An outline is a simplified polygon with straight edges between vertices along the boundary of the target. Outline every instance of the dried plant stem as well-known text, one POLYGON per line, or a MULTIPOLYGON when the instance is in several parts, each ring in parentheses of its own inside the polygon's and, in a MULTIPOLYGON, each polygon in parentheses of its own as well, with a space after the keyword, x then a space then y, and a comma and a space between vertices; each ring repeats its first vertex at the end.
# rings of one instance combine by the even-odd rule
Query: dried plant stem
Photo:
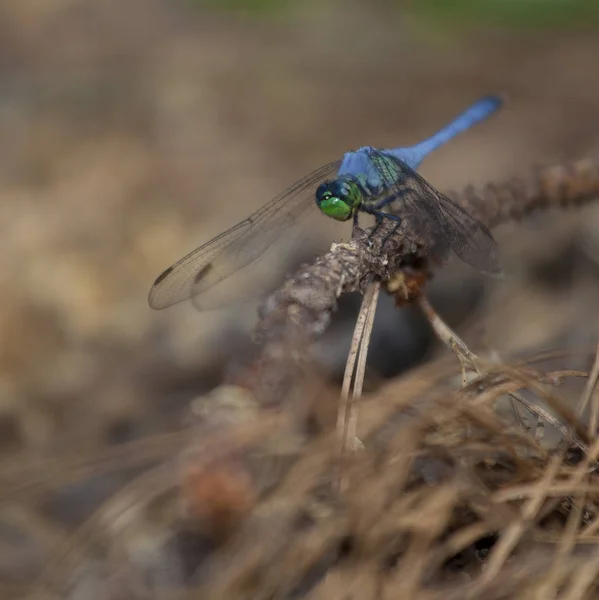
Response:
POLYGON ((338 408, 337 421, 337 432, 342 438, 346 424, 350 401, 350 391, 361 342, 363 337, 373 289, 371 286, 363 298, 361 306, 356 322, 345 369, 341 392, 340 403, 338 408))
POLYGON ((478 365, 478 357, 468 348, 466 344, 441 318, 433 308, 423 293, 417 299, 418 303, 440 340, 452 350, 460 362, 462 375, 462 386, 465 387, 468 383, 468 378, 467 374, 468 368, 475 371, 480 376, 481 370, 478 365))
POLYGON ((585 389, 580 399, 577 409, 578 414, 582 415, 588 404, 592 398, 588 427, 589 438, 594 439, 597 434, 597 423, 599 415, 599 398, 595 392, 597 381, 599 378, 599 344, 598 344, 593 365, 589 375, 585 389))
POLYGON ((359 407, 359 403, 363 388, 368 352, 374 321, 380 288, 380 282, 373 283, 369 289, 365 302, 367 309, 364 330, 361 341, 354 383, 352 387, 352 397, 349 408, 350 408, 347 423, 346 444, 351 444, 356 438, 356 431, 359 407))
POLYGON ((551 486, 561 464, 560 456, 554 456, 550 461, 542 477, 537 483, 535 492, 523 506, 520 519, 512 523, 508 526, 491 553, 486 567, 480 579, 481 584, 487 583, 497 576, 528 528, 533 524, 534 520, 547 496, 547 491, 551 486))
POLYGON ((77 565, 84 562, 85 557, 81 555, 80 550, 85 541, 89 542, 94 535, 105 534, 107 526, 102 522, 109 522, 114 526, 121 520, 125 523, 135 515, 139 508, 147 505, 154 499, 170 489, 174 489, 177 483, 173 466, 167 462, 151 469, 135 478, 115 494, 106 502, 82 525, 56 548, 52 556, 45 566, 34 586, 32 593, 36 595, 51 591, 56 582, 60 582, 67 571, 76 569, 77 565))
MULTIPOLYGON (((363 386, 368 349, 374 321, 380 288, 380 282, 375 281, 368 288, 361 305, 354 332, 345 370, 337 418, 337 431, 341 441, 341 452, 343 456, 360 445, 356 435, 359 406, 363 386)), ((340 479, 340 488, 345 488, 345 482, 340 479)))
POLYGON ((586 502, 589 466, 596 458, 599 451, 599 443, 595 442, 585 458, 577 467, 568 482, 573 490, 573 495, 572 509, 568 517, 565 529, 557 547, 554 559, 554 564, 542 586, 544 590, 545 597, 555 597, 557 591, 563 580, 563 572, 560 566, 573 552, 577 538, 586 502))
MULTIPOLYGON (((467 373, 469 367, 481 378, 487 371, 481 365, 480 358, 468 348, 466 344, 441 318, 428 301, 423 293, 416 299, 438 337, 456 356, 460 362, 462 375, 462 388, 469 384, 467 373)), ((510 403, 516 419, 523 430, 529 430, 519 407, 524 406, 536 419, 534 436, 537 442, 541 442, 543 438, 545 429, 544 422, 548 422, 565 436, 572 437, 570 429, 565 426, 549 412, 528 401, 521 395, 515 392, 509 392, 510 403)), ((586 448, 585 444, 579 439, 574 437, 574 442, 582 448, 586 448)), ((495 362, 501 362, 497 356, 495 362)))

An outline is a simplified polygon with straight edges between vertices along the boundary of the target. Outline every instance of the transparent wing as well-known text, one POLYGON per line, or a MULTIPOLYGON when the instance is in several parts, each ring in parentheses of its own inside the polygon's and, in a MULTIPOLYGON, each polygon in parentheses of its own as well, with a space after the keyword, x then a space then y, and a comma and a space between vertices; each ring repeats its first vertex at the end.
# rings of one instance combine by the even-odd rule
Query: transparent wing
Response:
MULTIPOLYGON (((336 173, 342 161, 338 160, 322 167, 303 178, 259 209, 249 217, 190 253, 162 273, 155 281, 150 291, 148 300, 151 307, 155 309, 162 309, 185 300, 199 296, 217 286, 240 270, 261 257, 281 236, 283 232, 296 223, 311 210, 317 210, 313 196, 316 184, 336 173)), ((232 299, 225 296, 236 293, 234 284, 230 293, 222 295, 217 302, 227 303, 232 299)), ((200 303, 195 305, 204 308, 200 303)))
POLYGON ((434 237, 431 241, 435 252, 446 254, 450 250, 465 262, 484 272, 500 274, 501 270, 497 245, 489 229, 457 204, 437 190, 415 171, 398 159, 378 151, 374 151, 373 166, 388 188, 398 193, 401 212, 414 221, 416 227, 434 237))
POLYGON ((443 223, 448 224, 452 234, 451 249, 461 260, 484 272, 500 275, 502 272, 497 245, 489 229, 481 222, 473 217, 453 201, 438 191, 438 208, 443 216, 443 223))

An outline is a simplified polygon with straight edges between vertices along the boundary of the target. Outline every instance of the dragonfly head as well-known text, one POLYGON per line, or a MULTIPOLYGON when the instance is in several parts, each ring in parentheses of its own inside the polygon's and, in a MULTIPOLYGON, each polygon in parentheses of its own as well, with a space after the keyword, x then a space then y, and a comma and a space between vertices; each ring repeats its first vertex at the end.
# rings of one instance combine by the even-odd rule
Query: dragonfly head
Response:
POLYGON ((317 188, 315 200, 318 207, 324 214, 339 221, 345 221, 351 218, 361 201, 361 195, 360 190, 356 183, 342 179, 338 179, 330 182, 324 182, 317 188))

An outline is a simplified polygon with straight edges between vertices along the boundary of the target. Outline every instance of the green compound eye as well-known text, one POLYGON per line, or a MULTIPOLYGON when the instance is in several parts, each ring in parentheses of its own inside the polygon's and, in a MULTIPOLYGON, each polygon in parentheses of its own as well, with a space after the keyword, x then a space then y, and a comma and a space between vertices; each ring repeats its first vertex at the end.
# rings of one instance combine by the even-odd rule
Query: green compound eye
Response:
POLYGON ((351 218, 359 199, 354 198, 353 190, 351 185, 344 181, 336 180, 337 181, 321 183, 316 192, 316 204, 323 213, 330 217, 340 221, 345 221, 351 218))
POLYGON ((341 182, 337 181, 321 183, 316 191, 316 204, 324 214, 338 221, 346 221, 352 216, 353 210, 346 200, 347 193, 349 192, 349 187, 341 182))
POLYGON ((328 216, 340 221, 346 221, 352 216, 352 210, 348 204, 338 198, 330 196, 330 197, 321 199, 319 206, 322 212, 328 216))

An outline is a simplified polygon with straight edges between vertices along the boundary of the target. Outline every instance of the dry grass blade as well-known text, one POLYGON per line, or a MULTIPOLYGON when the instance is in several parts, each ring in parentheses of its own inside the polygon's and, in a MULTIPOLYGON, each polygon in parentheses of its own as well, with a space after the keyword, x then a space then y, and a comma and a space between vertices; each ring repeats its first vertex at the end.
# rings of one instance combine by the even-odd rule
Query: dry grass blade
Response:
POLYGON ((561 457, 555 456, 550 461, 543 476, 535 486, 535 491, 524 505, 520 519, 508 525, 491 553, 486 567, 481 578, 481 583, 486 583, 498 576, 500 571, 521 539, 523 535, 532 524, 547 496, 547 492, 557 474, 562 461, 561 457))
POLYGON ((340 398, 337 422, 337 430, 343 442, 343 446, 347 448, 347 425, 354 396, 361 394, 361 385, 363 378, 360 372, 365 366, 357 360, 364 346, 368 347, 372 326, 373 317, 369 316, 375 312, 380 286, 379 282, 374 282, 369 287, 363 299, 354 330, 345 369, 340 398), (350 402, 350 389, 352 393, 352 399, 350 402), (358 368, 356 373, 356 365, 358 361, 358 368), (374 303, 375 309, 372 309, 374 303), (352 390, 352 381, 354 384, 352 390))
POLYGON ((599 546, 583 563, 579 565, 577 569, 574 569, 570 577, 570 586, 566 588, 561 596, 562 600, 581 600, 589 597, 587 594, 591 587, 597 587, 597 576, 599 572, 599 546))
POLYGON ((583 461, 577 467, 567 482, 571 487, 570 492, 573 498, 572 509, 567 519, 566 526, 558 543, 555 554, 553 567, 541 587, 544 597, 551 598, 557 597, 559 589, 566 580, 567 571, 562 568, 562 564, 566 562, 567 558, 573 553, 579 532, 580 524, 586 502, 587 486, 581 485, 588 476, 588 472, 591 462, 595 460, 599 451, 599 443, 595 443, 583 461))
POLYGON ((597 435, 597 423, 599 416, 599 398, 595 392, 598 378, 599 380, 599 345, 598 343, 592 368, 584 391, 580 399, 577 409, 579 415, 582 415, 592 398, 591 409, 589 417, 588 432, 589 438, 594 439, 597 435))
POLYGON ((46 565, 44 570, 34 588, 34 595, 43 593, 59 586, 66 578, 69 572, 74 572, 80 563, 85 562, 85 557, 80 550, 89 546, 91 538, 96 534, 107 535, 107 524, 116 525, 122 521, 127 522, 140 507, 145 506, 158 496, 173 488, 176 484, 172 466, 168 463, 154 468, 140 476, 123 488, 99 509, 85 524, 78 528, 74 534, 66 538, 59 548, 55 549, 51 559, 46 565))
POLYGON ((31 493, 38 493, 42 490, 55 489, 65 486, 90 476, 96 476, 119 469, 139 467, 146 463, 152 463, 181 451, 188 446, 193 436, 190 431, 185 430, 176 432, 153 436, 111 447, 86 458, 69 456, 63 459, 45 460, 42 465, 36 464, 28 465, 19 460, 12 464, 7 462, 0 470, 0 504, 18 496, 20 498, 31 493))
MULTIPOLYGON (((368 350, 380 289, 380 282, 372 282, 363 298, 353 335, 345 370, 339 405, 337 421, 337 429, 341 442, 341 457, 358 448, 361 444, 356 436, 356 431, 360 401, 363 385, 368 350)), ((341 473, 339 481, 339 489, 344 489, 347 483, 341 473)))

